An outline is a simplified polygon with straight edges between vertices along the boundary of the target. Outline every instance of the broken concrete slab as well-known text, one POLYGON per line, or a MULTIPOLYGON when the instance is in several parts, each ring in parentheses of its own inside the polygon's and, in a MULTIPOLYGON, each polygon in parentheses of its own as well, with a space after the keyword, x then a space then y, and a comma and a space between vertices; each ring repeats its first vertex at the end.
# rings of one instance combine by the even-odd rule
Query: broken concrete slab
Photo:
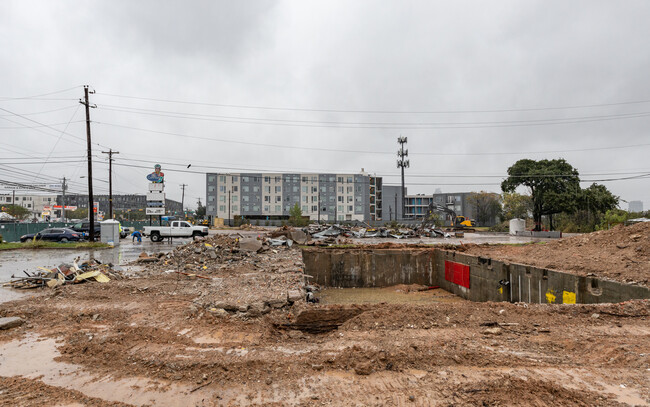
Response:
POLYGON ((262 241, 255 239, 240 239, 239 242, 239 248, 243 251, 256 252, 262 248, 262 241))
POLYGON ((294 241, 296 243, 300 245, 302 245, 306 244, 309 239, 309 237, 306 233, 301 230, 291 230, 289 234, 290 239, 294 241))
POLYGON ((9 329, 20 326, 24 323, 24 319, 17 317, 2 317, 4 318, 0 318, 0 330, 4 330, 9 329))
POLYGON ((300 300, 304 298, 304 296, 301 290, 289 290, 287 293, 287 298, 289 302, 295 302, 300 300))

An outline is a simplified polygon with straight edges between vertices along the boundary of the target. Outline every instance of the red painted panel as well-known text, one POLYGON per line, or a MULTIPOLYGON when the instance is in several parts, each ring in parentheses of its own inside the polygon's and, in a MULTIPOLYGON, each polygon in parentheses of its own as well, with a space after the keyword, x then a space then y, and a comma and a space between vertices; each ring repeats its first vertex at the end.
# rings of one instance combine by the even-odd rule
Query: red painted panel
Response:
POLYGON ((445 278, 446 280, 462 286, 470 289, 470 269, 469 265, 466 265, 459 263, 449 261, 445 261, 445 278))

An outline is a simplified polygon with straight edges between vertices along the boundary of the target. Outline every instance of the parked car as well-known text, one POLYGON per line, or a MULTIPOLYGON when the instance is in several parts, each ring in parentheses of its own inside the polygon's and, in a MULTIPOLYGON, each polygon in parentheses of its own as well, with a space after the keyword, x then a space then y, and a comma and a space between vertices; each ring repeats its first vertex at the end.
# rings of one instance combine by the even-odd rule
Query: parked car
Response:
POLYGON ((71 229, 67 228, 53 228, 49 229, 45 229, 37 233, 27 234, 20 237, 20 241, 24 242, 35 239, 35 240, 52 241, 60 242, 77 241, 81 240, 82 234, 71 229))
POLYGON ((121 230, 120 236, 121 238, 125 238, 131 234, 132 234, 135 229, 132 227, 122 227, 122 232, 121 230))
POLYGON ((194 239, 200 236, 208 236, 208 227, 198 226, 192 226, 189 222, 183 221, 173 221, 170 226, 144 226, 144 236, 150 236, 151 241, 156 242, 160 242, 166 237, 191 237, 194 239))
MULTIPOLYGON (((82 233, 83 237, 86 238, 89 236, 90 228, 90 224, 88 221, 84 221, 76 224, 71 229, 79 233, 82 233)), ((97 220, 94 224, 94 235, 97 240, 100 236, 100 224, 97 220)))

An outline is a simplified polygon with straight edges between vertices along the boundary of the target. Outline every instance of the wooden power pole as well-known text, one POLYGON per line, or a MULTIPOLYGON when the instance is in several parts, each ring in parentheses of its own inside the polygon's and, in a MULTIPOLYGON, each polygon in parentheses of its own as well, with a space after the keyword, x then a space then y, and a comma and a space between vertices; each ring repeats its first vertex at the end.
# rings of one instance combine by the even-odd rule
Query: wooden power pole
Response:
POLYGON ((90 108, 96 108, 96 105, 91 106, 89 103, 89 93, 94 94, 94 91, 89 91, 88 85, 84 85, 84 98, 85 99, 78 101, 85 106, 87 142, 87 155, 88 171, 87 169, 89 206, 88 205, 89 228, 89 241, 94 241, 95 234, 94 215, 94 201, 92 179, 92 155, 91 138, 90 115, 90 108))
POLYGON ((115 152, 111 150, 110 148, 108 152, 104 151, 102 151, 102 153, 107 154, 109 158, 109 213, 109 219, 113 219, 113 206, 112 183, 112 164, 113 158, 111 157, 115 154, 119 154, 119 152, 115 152))

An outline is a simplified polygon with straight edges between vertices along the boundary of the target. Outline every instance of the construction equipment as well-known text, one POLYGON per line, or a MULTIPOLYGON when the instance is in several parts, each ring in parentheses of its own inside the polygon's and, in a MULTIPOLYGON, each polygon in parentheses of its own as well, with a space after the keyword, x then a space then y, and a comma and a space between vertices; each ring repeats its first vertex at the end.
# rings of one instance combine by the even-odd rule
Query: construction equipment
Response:
POLYGON ((467 219, 466 217, 461 215, 457 215, 455 211, 437 203, 431 202, 428 207, 421 227, 426 227, 431 221, 432 216, 434 212, 441 212, 450 215, 452 224, 451 226, 453 231, 466 231, 471 232, 475 230, 471 228, 477 225, 476 224, 475 221, 467 219))

